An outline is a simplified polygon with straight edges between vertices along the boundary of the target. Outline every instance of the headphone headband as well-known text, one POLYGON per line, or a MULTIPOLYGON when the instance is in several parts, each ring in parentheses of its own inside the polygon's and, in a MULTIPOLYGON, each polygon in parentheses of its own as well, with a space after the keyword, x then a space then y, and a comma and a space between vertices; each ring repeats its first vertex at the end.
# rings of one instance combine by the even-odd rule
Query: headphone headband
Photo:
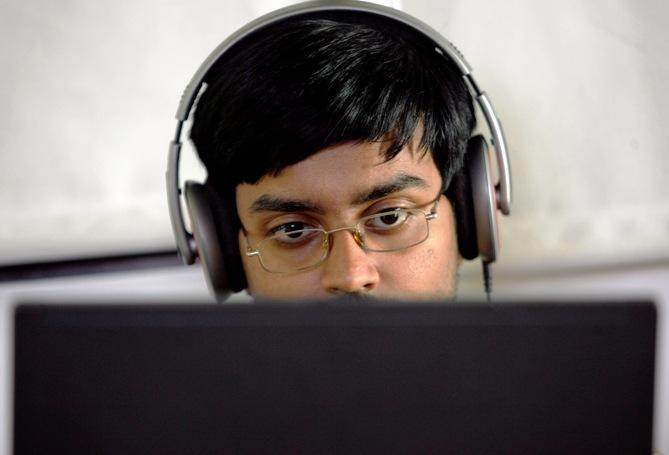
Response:
POLYGON ((402 25, 430 39, 435 45, 435 52, 449 58, 459 69, 471 95, 476 101, 483 113, 491 134, 496 154, 499 182, 495 188, 497 208, 506 215, 510 214, 511 196, 511 184, 510 167, 506 142, 501 124, 486 93, 480 90, 471 73, 471 68, 457 48, 427 24, 403 12, 387 7, 360 1, 339 1, 335 4, 317 0, 289 6, 269 13, 249 23, 224 40, 207 58, 200 66, 183 92, 176 114, 177 123, 174 138, 169 147, 168 167, 166 177, 167 183, 168 203, 172 226, 180 255, 186 264, 193 264, 197 255, 195 242, 185 228, 180 199, 182 192, 179 181, 179 166, 182 128, 211 69, 220 58, 232 47, 249 36, 264 28, 288 19, 316 14, 339 13, 348 13, 365 14, 402 25))
POLYGON ((467 75, 471 72, 471 68, 457 48, 429 26, 401 11, 371 3, 355 1, 339 1, 335 4, 317 0, 289 6, 269 13, 254 20, 235 32, 222 42, 207 58, 198 69, 185 89, 176 113, 176 119, 182 122, 186 121, 189 113, 202 85, 209 71, 219 59, 232 47, 237 43, 261 29, 291 18, 318 13, 339 12, 371 14, 377 17, 382 17, 397 22, 403 23, 411 28, 420 32, 439 45, 441 51, 445 52, 456 64, 463 75, 467 75))

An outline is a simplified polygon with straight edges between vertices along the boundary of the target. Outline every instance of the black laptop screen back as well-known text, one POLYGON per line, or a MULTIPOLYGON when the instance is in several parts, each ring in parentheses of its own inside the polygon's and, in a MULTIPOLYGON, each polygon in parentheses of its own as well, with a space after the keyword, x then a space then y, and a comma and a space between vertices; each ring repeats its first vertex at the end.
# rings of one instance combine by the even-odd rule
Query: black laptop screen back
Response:
POLYGON ((16 453, 356 453, 651 453, 655 323, 655 310, 651 304, 617 305, 391 305, 313 305, 129 306, 90 306, 86 307, 22 306, 16 312, 14 446, 16 453))

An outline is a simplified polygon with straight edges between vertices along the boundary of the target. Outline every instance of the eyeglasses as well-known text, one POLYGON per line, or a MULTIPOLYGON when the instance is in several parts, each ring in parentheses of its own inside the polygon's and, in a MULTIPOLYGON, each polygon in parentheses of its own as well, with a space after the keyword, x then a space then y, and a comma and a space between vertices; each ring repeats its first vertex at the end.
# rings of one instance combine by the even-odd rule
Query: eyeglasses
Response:
POLYGON ((397 208, 361 218, 355 225, 341 227, 327 231, 320 228, 300 228, 303 223, 288 223, 279 227, 273 235, 260 241, 254 250, 251 246, 247 237, 247 256, 257 256, 262 267, 267 271, 273 273, 293 273, 307 270, 322 264, 331 250, 332 236, 335 232, 347 230, 352 232, 353 238, 365 252, 392 252, 406 249, 424 242, 429 237, 429 222, 437 217, 437 208, 440 197, 424 205, 433 204, 431 210, 427 213, 419 208, 397 208))

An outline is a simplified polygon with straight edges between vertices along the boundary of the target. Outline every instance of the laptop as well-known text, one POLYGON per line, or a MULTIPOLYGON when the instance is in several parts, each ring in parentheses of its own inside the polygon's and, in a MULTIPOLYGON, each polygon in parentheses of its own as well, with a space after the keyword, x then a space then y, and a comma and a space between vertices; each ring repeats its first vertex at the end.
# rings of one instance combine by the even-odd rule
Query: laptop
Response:
POLYGON ((651 454, 656 310, 652 302, 549 303, 359 303, 342 301, 329 303, 188 305, 161 304, 19 305, 15 312, 13 441, 15 453, 179 454, 184 453, 564 453, 651 454))

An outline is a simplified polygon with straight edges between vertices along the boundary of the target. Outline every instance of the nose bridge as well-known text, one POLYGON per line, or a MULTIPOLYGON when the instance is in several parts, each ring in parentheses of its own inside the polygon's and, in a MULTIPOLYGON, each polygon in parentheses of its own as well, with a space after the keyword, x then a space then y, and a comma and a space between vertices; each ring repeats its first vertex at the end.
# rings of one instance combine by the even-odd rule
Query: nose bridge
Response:
POLYGON ((366 251, 359 231, 355 225, 352 226, 340 227, 327 232, 329 241, 329 253, 322 268, 322 284, 327 291, 333 293, 355 293, 371 291, 378 285, 379 276, 372 259, 366 251), (333 235, 341 231, 351 231, 355 245, 344 235, 334 241, 333 235))
POLYGON ((349 226, 344 226, 327 231, 326 232, 328 237, 329 245, 330 249, 332 249, 334 233, 342 231, 351 231, 354 239, 360 248, 364 249, 364 237, 357 224, 349 226))

